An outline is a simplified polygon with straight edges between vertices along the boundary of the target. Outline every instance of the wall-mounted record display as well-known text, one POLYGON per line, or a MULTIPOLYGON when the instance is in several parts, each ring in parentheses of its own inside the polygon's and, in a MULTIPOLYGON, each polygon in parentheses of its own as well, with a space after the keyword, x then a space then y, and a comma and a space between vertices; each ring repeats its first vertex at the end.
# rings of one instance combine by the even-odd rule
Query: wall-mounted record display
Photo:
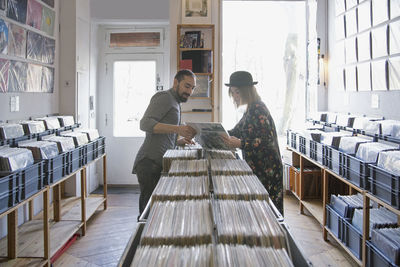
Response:
POLYGON ((54 30, 54 24, 55 16, 55 12, 49 8, 43 6, 42 11, 42 21, 40 30, 46 33, 51 36, 53 36, 54 30))
POLYGON ((26 91, 29 92, 41 92, 42 74, 42 66, 34 64, 28 64, 27 77, 27 86, 26 91))
POLYGON ((10 61, 6 59, 1 59, 0 57, 0 92, 7 92, 8 76, 9 71, 10 61))
POLYGON ((7 53, 8 41, 9 30, 8 27, 8 23, 6 22, 2 19, 0 19, 0 53, 5 54, 7 53))
POLYGON ((35 0, 29 0, 28 4, 27 15, 27 20, 26 24, 37 29, 39 29, 41 28, 42 18, 42 5, 38 2, 35 0))
POLYGON ((53 93, 54 89, 54 69, 52 68, 47 67, 43 67, 42 74, 42 92, 49 93, 53 93))
POLYGON ((27 64, 28 63, 11 60, 10 63, 9 71, 8 84, 8 92, 22 92, 26 91, 27 73, 27 64))
POLYGON ((9 35, 8 50, 8 54, 10 55, 19 57, 24 58, 26 57, 26 31, 24 28, 14 24, 10 23, 9 26, 9 35))
POLYGON ((23 24, 27 23, 26 22, 27 8, 27 0, 8 0, 7 3, 7 17, 8 17, 23 24))

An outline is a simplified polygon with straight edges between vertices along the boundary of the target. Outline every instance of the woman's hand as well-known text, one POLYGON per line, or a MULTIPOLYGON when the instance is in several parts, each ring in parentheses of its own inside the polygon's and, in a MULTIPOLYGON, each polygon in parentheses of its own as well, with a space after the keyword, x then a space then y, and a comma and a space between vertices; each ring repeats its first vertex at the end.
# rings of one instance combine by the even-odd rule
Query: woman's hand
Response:
POLYGON ((183 138, 181 138, 177 140, 177 145, 182 146, 193 144, 195 144, 193 140, 191 139, 183 138))
POLYGON ((241 140, 239 138, 232 136, 227 136, 221 135, 221 137, 224 143, 231 148, 240 148, 241 146, 241 140))

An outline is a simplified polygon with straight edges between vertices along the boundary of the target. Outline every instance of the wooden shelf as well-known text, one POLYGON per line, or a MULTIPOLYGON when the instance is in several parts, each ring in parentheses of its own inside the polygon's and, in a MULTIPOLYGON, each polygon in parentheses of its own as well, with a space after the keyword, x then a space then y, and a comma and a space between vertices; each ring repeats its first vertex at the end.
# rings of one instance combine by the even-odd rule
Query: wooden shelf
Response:
MULTIPOLYGON (((104 202, 105 200, 106 199, 102 196, 93 196, 95 195, 87 197, 86 200, 86 219, 87 221, 104 202)), ((62 216, 62 220, 75 220, 80 221, 81 219, 81 202, 80 198, 79 198, 74 201, 74 205, 62 216)))
MULTIPOLYGON (((18 247, 17 256, 23 258, 35 256, 39 257, 43 257, 43 220, 31 220, 18 227, 18 247)), ((56 222, 52 221, 49 223, 50 227, 50 256, 52 256, 78 231, 82 225, 82 221, 64 221, 56 222)), ((0 240, 0 249, 4 254, 7 250, 7 238, 5 237, 0 240)), ((6 257, 6 255, 2 255, 0 256, 6 257)), ((42 258, 37 258, 42 260, 42 258)))
POLYGON ((346 251, 359 266, 362 266, 362 262, 351 252, 349 248, 344 245, 346 244, 343 244, 341 240, 340 240, 333 234, 329 228, 325 227, 325 229, 336 242, 346 251))
POLYGON ((48 261, 44 259, 38 258, 19 258, 11 260, 10 260, 6 258, 1 258, 0 256, 0 266, 9 267, 27 267, 25 266, 34 267, 40 267, 44 266, 48 264, 48 261))
POLYGON ((317 221, 323 226, 323 214, 324 210, 322 202, 322 199, 310 199, 308 200, 301 200, 301 201, 306 209, 310 212, 317 221))

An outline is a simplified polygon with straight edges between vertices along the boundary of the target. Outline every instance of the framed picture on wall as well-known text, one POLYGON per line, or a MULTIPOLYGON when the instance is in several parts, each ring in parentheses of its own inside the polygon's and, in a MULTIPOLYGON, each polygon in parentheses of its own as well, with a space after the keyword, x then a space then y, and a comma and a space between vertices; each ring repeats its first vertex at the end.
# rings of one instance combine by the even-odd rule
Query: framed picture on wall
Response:
POLYGON ((211 24, 211 0, 181 0, 182 2, 182 24, 211 24))

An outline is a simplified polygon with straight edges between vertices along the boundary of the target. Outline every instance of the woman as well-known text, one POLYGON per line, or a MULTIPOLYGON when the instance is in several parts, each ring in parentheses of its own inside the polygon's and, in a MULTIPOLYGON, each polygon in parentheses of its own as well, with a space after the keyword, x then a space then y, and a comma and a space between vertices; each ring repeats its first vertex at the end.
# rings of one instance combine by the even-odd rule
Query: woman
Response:
POLYGON ((229 93, 237 107, 243 105, 247 105, 247 109, 243 116, 233 129, 229 131, 230 137, 225 137, 224 142, 232 148, 238 148, 242 149, 244 158, 252 169, 254 173, 260 180, 269 193, 271 199, 279 211, 283 216, 283 187, 282 164, 275 126, 272 118, 266 106, 261 100, 254 86, 258 82, 254 82, 250 73, 245 71, 238 71, 231 74, 229 84, 225 84, 229 89, 229 93))

